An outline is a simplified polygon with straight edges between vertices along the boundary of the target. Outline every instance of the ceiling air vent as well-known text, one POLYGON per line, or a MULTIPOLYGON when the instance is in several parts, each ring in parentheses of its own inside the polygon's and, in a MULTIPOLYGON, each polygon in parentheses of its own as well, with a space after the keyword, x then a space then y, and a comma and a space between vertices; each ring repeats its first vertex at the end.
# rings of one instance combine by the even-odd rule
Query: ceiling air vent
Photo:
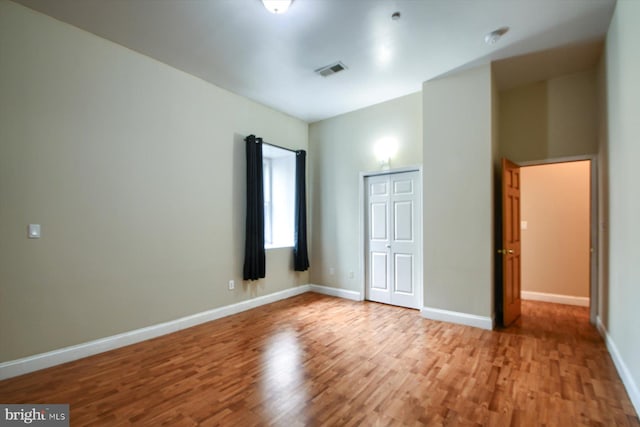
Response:
POLYGON ((343 63, 338 61, 338 62, 320 68, 314 71, 318 74, 324 77, 327 77, 347 69, 347 68, 343 63))

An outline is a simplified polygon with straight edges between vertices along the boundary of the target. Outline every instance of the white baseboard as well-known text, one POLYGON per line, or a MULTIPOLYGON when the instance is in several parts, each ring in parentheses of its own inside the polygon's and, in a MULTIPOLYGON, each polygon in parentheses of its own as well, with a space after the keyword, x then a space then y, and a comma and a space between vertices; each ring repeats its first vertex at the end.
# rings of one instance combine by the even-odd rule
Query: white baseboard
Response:
POLYGON ((609 334, 602 322, 600 316, 597 316, 596 321, 596 325, 598 330, 605 340, 606 346, 610 354, 619 375, 624 385, 637 414, 640 414, 640 390, 638 386, 635 382, 626 364, 620 354, 615 343, 609 334))
POLYGON ((314 292, 326 295, 333 296, 356 301, 363 301, 363 297, 360 292, 338 288, 312 284, 309 285, 309 287, 311 292, 314 292))
POLYGON ((606 340, 607 336, 607 333, 606 328, 605 328, 599 315, 596 318, 596 327, 601 336, 606 340))
POLYGON ((303 285, 226 306, 187 316, 174 320, 87 342, 15 360, 0 363, 0 380, 24 374, 68 362, 168 334, 200 324, 221 318, 304 293, 310 290, 309 285, 303 285))
POLYGON ((494 323, 492 317, 487 317, 458 312, 439 309, 426 307, 422 307, 420 311, 422 316, 428 319, 453 323, 480 328, 492 331, 494 323))
POLYGON ((545 293, 529 291, 521 291, 521 298, 524 300, 531 300, 562 304, 586 307, 589 307, 590 303, 590 299, 588 297, 584 297, 570 296, 557 294, 545 293))

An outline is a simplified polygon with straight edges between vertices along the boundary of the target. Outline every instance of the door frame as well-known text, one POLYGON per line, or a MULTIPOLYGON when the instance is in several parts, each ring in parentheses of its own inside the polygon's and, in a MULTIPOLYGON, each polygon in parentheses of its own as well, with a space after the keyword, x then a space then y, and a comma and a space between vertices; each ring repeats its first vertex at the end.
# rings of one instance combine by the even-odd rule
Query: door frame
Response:
POLYGON ((598 306, 600 297, 598 283, 598 264, 599 260, 598 256, 599 250, 598 243, 598 188, 597 165, 597 155, 581 155, 577 156, 560 157, 541 160, 518 162, 521 167, 560 163, 567 163, 579 161, 590 161, 590 243, 591 247, 590 260, 590 293, 589 300, 590 322, 595 325, 598 314, 598 306))
MULTIPOLYGON (((365 181, 367 177, 389 175, 408 172, 417 172, 420 183, 423 184, 423 170, 421 165, 417 165, 385 170, 371 171, 361 171, 359 174, 359 218, 358 229, 359 241, 358 245, 359 257, 359 269, 361 300, 366 300, 367 291, 366 286, 366 257, 367 257, 365 240, 366 236, 365 201, 365 181)), ((418 275, 420 282, 417 287, 419 301, 421 308, 424 307, 424 276, 423 272, 424 256, 424 233, 422 233, 418 247, 420 262, 418 270, 418 275)), ((424 192, 423 185, 421 185, 421 190, 418 196, 418 204, 420 211, 419 221, 423 222, 423 196, 424 192)))

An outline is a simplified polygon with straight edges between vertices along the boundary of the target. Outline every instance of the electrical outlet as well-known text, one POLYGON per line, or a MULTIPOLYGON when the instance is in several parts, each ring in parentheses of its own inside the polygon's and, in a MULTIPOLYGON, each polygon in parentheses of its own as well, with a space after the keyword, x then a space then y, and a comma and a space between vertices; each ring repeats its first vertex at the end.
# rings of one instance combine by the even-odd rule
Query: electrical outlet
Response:
POLYGON ((334 267, 330 267, 329 269, 329 273, 330 275, 334 275, 335 274, 335 270, 334 267))
POLYGON ((39 239, 41 236, 41 228, 40 224, 29 224, 28 229, 28 238, 31 239, 39 239))
POLYGON ((354 273, 355 272, 351 271, 349 273, 349 279, 354 279, 354 273))
POLYGON ((230 290, 234 290, 235 288, 235 281, 233 280, 229 280, 228 285, 228 289, 230 290))

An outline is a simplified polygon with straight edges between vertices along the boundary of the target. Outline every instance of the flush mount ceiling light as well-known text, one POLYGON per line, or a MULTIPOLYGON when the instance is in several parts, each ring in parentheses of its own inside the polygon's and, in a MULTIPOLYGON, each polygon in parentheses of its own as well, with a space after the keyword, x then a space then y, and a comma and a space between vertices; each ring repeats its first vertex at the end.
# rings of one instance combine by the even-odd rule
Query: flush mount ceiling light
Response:
POLYGON ((383 44, 385 45, 380 46, 377 51, 377 59, 379 63, 384 64, 389 62, 392 56, 392 51, 388 44, 383 44))
POLYGON ((276 14, 282 14, 286 12, 290 6, 293 0, 262 0, 264 7, 270 12, 276 14))
POLYGON ((490 44, 494 44, 505 34, 509 31, 509 27, 505 26, 500 28, 499 28, 485 35, 485 43, 490 44))

